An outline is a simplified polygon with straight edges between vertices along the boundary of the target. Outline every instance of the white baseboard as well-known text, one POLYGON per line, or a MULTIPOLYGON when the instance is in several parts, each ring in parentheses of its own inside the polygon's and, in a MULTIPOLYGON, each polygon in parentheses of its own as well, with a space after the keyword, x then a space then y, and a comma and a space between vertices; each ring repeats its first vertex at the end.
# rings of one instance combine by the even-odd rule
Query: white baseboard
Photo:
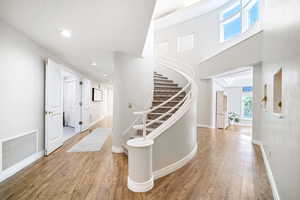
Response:
POLYGON ((202 124, 198 124, 197 127, 202 128, 209 128, 209 125, 202 124))
POLYGON ((186 156, 182 159, 166 167, 161 169, 154 172, 153 173, 154 179, 157 179, 165 176, 179 169, 185 165, 196 155, 198 147, 198 145, 196 144, 193 150, 186 156))
POLYGON ((128 177, 128 181, 127 185, 130 190, 134 192, 146 192, 152 189, 154 185, 154 181, 153 177, 148 181, 141 183, 136 182, 130 179, 130 177, 128 177))
POLYGON ((124 151, 122 147, 112 146, 112 152, 115 153, 124 153, 124 151))
POLYGON ((198 124, 197 127, 200 128, 211 128, 209 129, 213 128, 215 128, 210 125, 200 124, 198 124))
POLYGON ((264 149, 264 147, 261 141, 256 140, 252 140, 252 143, 258 145, 260 147, 262 154, 262 158, 263 156, 264 163, 267 173, 268 179, 270 183, 273 195, 274 200, 280 200, 280 198, 277 187, 272 171, 267 157, 266 153, 264 149))
POLYGON ((1 182, 17 173, 18 172, 26 167, 39 159, 44 156, 44 151, 43 151, 36 153, 11 167, 1 172, 0 173, 0 182, 1 182))

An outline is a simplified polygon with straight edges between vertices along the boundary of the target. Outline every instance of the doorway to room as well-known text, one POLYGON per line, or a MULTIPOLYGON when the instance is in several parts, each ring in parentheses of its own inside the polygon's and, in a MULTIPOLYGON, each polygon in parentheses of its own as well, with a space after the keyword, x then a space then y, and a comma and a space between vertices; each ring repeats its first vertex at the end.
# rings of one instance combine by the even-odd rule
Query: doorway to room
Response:
POLYGON ((62 91, 63 119, 63 140, 64 142, 72 137, 81 131, 81 129, 80 122, 82 117, 81 108, 81 91, 82 91, 80 82, 79 77, 69 72, 63 70, 62 75, 62 91))
POLYGON ((252 137, 252 128, 253 106, 253 88, 252 67, 244 67, 239 69, 218 75, 213 78, 213 93, 215 96, 215 102, 213 110, 215 111, 214 115, 215 125, 216 128, 225 129, 238 132, 246 136, 252 137))

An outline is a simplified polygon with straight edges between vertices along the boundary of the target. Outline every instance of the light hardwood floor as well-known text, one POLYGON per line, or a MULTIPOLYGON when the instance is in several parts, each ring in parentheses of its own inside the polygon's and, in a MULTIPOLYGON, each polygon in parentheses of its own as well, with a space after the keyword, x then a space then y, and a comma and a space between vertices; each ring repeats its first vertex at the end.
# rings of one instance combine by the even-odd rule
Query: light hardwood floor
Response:
MULTIPOLYGON (((244 199, 251 200, 266 200, 273 199, 272 194, 259 148, 253 145, 248 137, 231 131, 215 130, 200 128, 198 131, 198 139, 199 147, 198 152, 194 159, 188 164, 179 170, 167 176, 156 181, 154 189, 146 193, 136 193, 130 192, 127 188, 127 157, 123 155, 111 153, 111 138, 107 141, 100 152, 78 153, 71 153, 65 152, 90 132, 82 133, 72 138, 61 148, 48 157, 43 158, 19 173, 0 184, 0 199, 23 200, 23 199, 32 200, 38 199, 65 200, 73 199, 84 200, 86 199, 113 200, 176 200, 240 200, 244 199)), ((109 120, 105 120, 97 126, 107 127, 111 124, 109 120)))

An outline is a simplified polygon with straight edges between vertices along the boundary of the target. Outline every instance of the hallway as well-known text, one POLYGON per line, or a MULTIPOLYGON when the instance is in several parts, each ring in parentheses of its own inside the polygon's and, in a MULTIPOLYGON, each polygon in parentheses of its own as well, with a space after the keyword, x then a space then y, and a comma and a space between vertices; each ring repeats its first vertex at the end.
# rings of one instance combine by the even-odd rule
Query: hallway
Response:
MULTIPOLYGON (((192 161, 181 169, 170 175, 155 181, 155 185, 154 189, 146 193, 134 193, 128 190, 127 185, 127 157, 122 154, 111 154, 111 138, 109 138, 102 148, 101 152, 79 153, 68 153, 67 150, 89 133, 88 131, 77 135, 66 142, 66 144, 48 157, 43 158, 24 170, 0 184, 0 199, 4 200, 8 199, 12 200, 35 199, 58 199, 62 200, 69 199, 98 199, 103 200, 114 199, 118 200, 129 199, 145 199, 149 200, 170 199, 221 200, 221 199, 236 200, 246 199, 250 200, 259 199, 269 200, 273 199, 272 194, 259 148, 251 144, 251 140, 241 134, 234 134, 230 131, 216 130, 201 128, 198 131, 198 141, 199 149, 197 155, 192 161)), ((107 119, 97 124, 97 127, 111 127, 111 120, 107 119)))

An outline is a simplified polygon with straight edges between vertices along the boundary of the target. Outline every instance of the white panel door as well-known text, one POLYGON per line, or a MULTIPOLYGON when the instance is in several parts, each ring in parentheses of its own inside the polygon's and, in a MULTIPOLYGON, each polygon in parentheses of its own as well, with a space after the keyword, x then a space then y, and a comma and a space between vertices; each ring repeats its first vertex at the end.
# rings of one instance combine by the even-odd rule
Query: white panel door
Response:
POLYGON ((60 65, 49 59, 46 64, 45 87, 46 92, 45 93, 45 154, 48 155, 58 148, 63 145, 63 120, 62 89, 62 83, 61 70, 60 65))
POLYGON ((91 104, 92 95, 91 94, 91 83, 89 80, 85 79, 81 82, 83 82, 82 89, 82 130, 84 130, 88 128, 91 122, 90 122, 91 104))

